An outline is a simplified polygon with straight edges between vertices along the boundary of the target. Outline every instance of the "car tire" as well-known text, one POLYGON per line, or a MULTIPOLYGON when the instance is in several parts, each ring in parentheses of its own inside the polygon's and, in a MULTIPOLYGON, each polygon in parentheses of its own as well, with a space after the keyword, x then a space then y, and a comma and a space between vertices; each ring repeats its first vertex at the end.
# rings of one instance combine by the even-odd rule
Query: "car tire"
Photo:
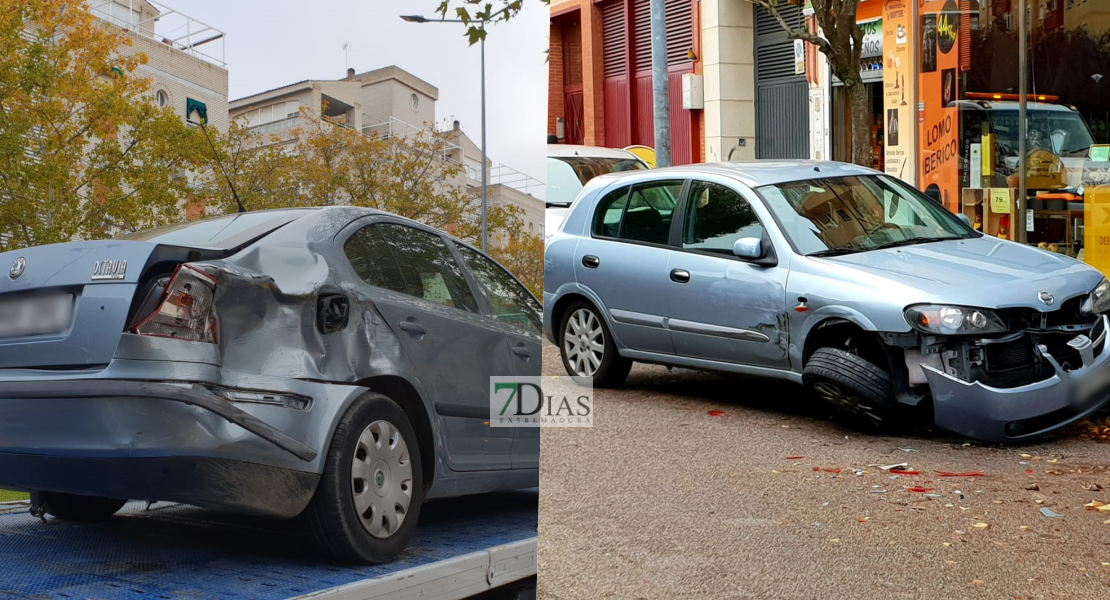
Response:
POLYGON ((396 558, 407 546, 415 530, 424 496, 420 453, 415 433, 404 411, 388 397, 369 392, 355 401, 339 421, 329 446, 321 479, 304 515, 311 535, 320 550, 338 561, 364 564, 385 562, 396 558))
POLYGON ((62 520, 77 522, 92 522, 104 520, 114 515, 128 500, 52 492, 38 492, 38 501, 45 513, 62 520))
POLYGON ((573 304, 563 313, 559 328, 560 354, 565 370, 573 378, 592 378, 592 388, 613 388, 620 387, 626 379, 632 367, 632 361, 619 355, 610 330, 597 308, 589 302, 580 301, 573 304), (593 346, 585 356, 580 353, 588 346, 593 346), (569 339, 568 333, 572 335, 579 335, 578 340, 569 339), (596 355, 598 345, 601 346, 599 359, 596 355), (579 352, 570 356, 571 349, 579 352), (571 346, 568 350, 568 342, 571 346), (597 342, 599 336, 601 341, 597 342))
POLYGON ((857 423, 873 429, 886 429, 892 426, 891 408, 894 394, 890 376, 886 371, 865 359, 848 351, 834 348, 820 348, 813 353, 803 369, 802 376, 803 382, 817 397, 857 423))

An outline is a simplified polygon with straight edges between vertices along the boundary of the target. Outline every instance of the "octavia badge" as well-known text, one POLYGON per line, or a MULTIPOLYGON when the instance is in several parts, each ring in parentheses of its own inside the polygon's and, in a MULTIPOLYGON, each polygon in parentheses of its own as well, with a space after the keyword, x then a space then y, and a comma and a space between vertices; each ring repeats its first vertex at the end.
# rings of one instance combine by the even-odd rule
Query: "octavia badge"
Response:
POLYGON ((1052 305, 1054 302, 1054 297, 1050 292, 1041 291, 1038 296, 1040 301, 1046 305, 1052 305))
POLYGON ((18 257, 10 267, 9 274, 10 279, 14 280, 19 278, 25 270, 26 266, 26 260, 22 257, 18 257))

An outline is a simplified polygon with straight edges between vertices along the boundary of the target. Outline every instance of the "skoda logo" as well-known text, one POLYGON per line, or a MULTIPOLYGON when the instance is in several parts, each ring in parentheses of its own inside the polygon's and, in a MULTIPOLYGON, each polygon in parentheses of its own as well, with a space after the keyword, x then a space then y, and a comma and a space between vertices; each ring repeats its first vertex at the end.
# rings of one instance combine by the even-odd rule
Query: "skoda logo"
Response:
POLYGON ((1051 293, 1043 291, 1038 294, 1039 300, 1046 305, 1052 305, 1054 302, 1054 297, 1051 293))
POLYGON ((26 266, 26 260, 22 257, 18 257, 11 266, 9 272, 9 277, 13 280, 17 279, 24 273, 26 266))

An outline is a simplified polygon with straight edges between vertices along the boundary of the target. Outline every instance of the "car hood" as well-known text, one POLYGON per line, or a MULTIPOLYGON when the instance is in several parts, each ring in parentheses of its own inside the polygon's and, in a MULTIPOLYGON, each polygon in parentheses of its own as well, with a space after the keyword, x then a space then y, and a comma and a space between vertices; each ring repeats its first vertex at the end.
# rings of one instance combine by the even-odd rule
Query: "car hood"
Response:
POLYGON ((1089 293, 1104 276, 1096 269, 1063 255, 987 236, 980 238, 927 243, 858 253, 824 259, 921 292, 929 301, 990 308, 1029 307, 1044 311, 1056 310, 1068 299, 1089 293), (1046 305, 1038 299, 1041 291, 1050 292, 1055 297, 1052 305, 1046 305))

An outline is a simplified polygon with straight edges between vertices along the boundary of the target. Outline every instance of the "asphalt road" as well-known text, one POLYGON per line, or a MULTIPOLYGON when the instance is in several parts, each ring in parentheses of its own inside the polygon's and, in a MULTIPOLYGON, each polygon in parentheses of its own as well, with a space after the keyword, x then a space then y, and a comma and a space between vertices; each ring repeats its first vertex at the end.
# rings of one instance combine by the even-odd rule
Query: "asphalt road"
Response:
MULTIPOLYGON (((542 431, 538 598, 576 600, 595 598, 663 599, 682 598, 951 598, 1110 598, 1110 512, 1088 511, 1083 505, 1094 500, 1110 503, 1110 446, 1069 435, 1015 447, 966 445, 962 439, 927 432, 900 438, 860 433, 812 409, 796 386, 637 364, 623 390, 596 390, 594 428, 547 428, 542 431), (923 475, 891 475, 874 466, 902 462, 923 475), (984 472, 982 478, 941 478, 935 472, 984 472), (1062 516, 1046 518, 1039 509, 1047 508, 1062 516)), ((556 347, 544 345, 544 374, 564 375, 556 347)))

